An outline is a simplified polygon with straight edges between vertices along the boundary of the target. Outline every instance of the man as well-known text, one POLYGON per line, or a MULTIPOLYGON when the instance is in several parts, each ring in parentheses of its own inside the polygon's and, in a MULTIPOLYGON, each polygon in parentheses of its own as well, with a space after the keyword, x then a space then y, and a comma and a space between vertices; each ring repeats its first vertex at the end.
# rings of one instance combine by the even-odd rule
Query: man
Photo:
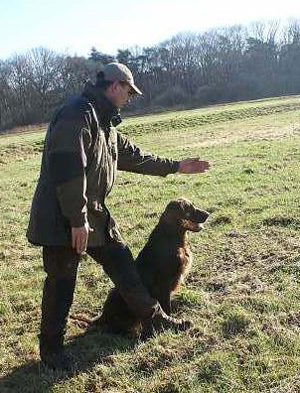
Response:
POLYGON ((68 314, 72 303, 78 265, 81 253, 85 250, 104 270, 119 289, 124 299, 133 312, 143 320, 144 333, 151 332, 151 328, 160 329, 170 328, 176 331, 184 330, 190 326, 187 322, 173 319, 165 314, 156 300, 152 299, 141 282, 135 269, 131 252, 124 244, 116 224, 105 205, 105 199, 113 186, 117 169, 145 174, 165 176, 171 173, 201 173, 209 168, 209 164, 196 158, 179 161, 170 160, 144 153, 116 131, 115 126, 121 122, 119 109, 125 105, 133 94, 142 94, 134 83, 132 73, 125 65, 118 63, 110 63, 105 66, 103 71, 98 73, 96 85, 88 83, 81 95, 66 102, 56 113, 50 124, 46 135, 40 176, 33 200, 27 236, 32 244, 43 246, 43 264, 47 275, 44 285, 42 305, 41 331, 39 336, 41 360, 48 366, 54 368, 70 368, 70 358, 64 351, 63 342, 68 314))

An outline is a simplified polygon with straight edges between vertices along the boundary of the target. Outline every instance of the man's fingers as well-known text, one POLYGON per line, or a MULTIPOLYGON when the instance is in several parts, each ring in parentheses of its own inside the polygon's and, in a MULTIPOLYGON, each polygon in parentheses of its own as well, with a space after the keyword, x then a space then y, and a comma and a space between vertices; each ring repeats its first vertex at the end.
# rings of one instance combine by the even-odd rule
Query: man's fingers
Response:
POLYGON ((84 243, 84 247, 82 251, 86 251, 88 242, 88 234, 86 234, 84 243))
POLYGON ((76 247, 76 238, 72 227, 72 248, 75 249, 76 247))
POLYGON ((196 159, 192 161, 186 166, 185 170, 187 173, 191 173, 204 172, 209 169, 210 166, 208 162, 206 161, 202 161, 198 159, 196 159))
POLYGON ((77 239, 77 245, 76 250, 79 255, 82 251, 82 240, 80 234, 77 239))
POLYGON ((81 239, 81 251, 79 252, 82 252, 86 250, 87 242, 87 237, 88 237, 87 233, 84 233, 81 239))
POLYGON ((89 230, 87 226, 77 228, 75 227, 72 228, 72 248, 74 248, 78 254, 79 254, 86 250, 88 242, 88 236, 89 230))
POLYGON ((79 239, 78 251, 76 252, 81 253, 86 250, 87 240, 87 235, 84 231, 82 234, 81 232, 81 235, 79 239))
POLYGON ((206 161, 202 161, 199 157, 196 157, 192 158, 188 158, 183 160, 179 163, 179 167, 178 172, 181 173, 191 174, 204 172, 210 168, 210 164, 206 161))
POLYGON ((76 250, 79 255, 82 251, 83 246, 81 245, 83 244, 81 236, 78 236, 77 241, 76 250))
POLYGON ((80 234, 77 234, 76 237, 75 244, 75 248, 77 253, 80 253, 80 234))
POLYGON ((206 170, 208 170, 210 168, 210 164, 208 162, 204 161, 201 163, 203 169, 206 170))
POLYGON ((197 166, 201 169, 199 170, 205 171, 209 169, 210 167, 210 166, 209 162, 205 161, 198 160, 197 164, 198 164, 197 166))

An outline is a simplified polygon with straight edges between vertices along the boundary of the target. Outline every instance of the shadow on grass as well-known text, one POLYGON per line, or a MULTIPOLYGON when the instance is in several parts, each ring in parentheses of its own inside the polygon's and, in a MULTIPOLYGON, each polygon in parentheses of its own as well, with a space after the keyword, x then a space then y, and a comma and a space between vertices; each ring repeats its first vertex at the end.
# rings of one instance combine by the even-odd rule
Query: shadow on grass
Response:
POLYGON ((16 368, 8 374, 0 379, 0 393, 44 393, 51 392, 54 385, 67 380, 83 372, 90 370, 95 364, 112 364, 111 355, 131 349, 136 345, 136 340, 119 336, 106 334, 98 331, 86 332, 81 335, 77 336, 71 341, 66 344, 66 349, 72 353, 77 361, 76 367, 72 372, 54 371, 47 368, 43 367, 39 361, 31 361, 16 368))

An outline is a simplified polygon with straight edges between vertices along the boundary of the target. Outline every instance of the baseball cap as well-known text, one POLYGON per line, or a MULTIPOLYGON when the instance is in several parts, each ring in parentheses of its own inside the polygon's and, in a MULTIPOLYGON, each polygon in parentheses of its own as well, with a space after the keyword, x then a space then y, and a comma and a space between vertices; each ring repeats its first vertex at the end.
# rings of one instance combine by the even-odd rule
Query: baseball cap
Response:
POLYGON ((130 70, 126 65, 117 62, 113 62, 106 64, 103 69, 104 79, 104 80, 114 82, 116 81, 128 83, 136 94, 142 95, 142 93, 138 87, 134 84, 134 81, 133 76, 130 70))

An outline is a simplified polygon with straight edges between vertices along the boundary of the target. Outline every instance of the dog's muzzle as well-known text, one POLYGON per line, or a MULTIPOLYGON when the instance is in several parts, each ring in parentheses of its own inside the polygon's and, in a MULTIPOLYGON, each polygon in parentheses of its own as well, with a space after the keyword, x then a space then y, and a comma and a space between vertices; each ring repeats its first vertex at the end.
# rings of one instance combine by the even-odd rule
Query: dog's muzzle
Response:
POLYGON ((209 217, 209 213, 205 211, 197 209, 195 214, 192 218, 191 216, 191 221, 198 223, 204 223, 207 219, 209 217))

